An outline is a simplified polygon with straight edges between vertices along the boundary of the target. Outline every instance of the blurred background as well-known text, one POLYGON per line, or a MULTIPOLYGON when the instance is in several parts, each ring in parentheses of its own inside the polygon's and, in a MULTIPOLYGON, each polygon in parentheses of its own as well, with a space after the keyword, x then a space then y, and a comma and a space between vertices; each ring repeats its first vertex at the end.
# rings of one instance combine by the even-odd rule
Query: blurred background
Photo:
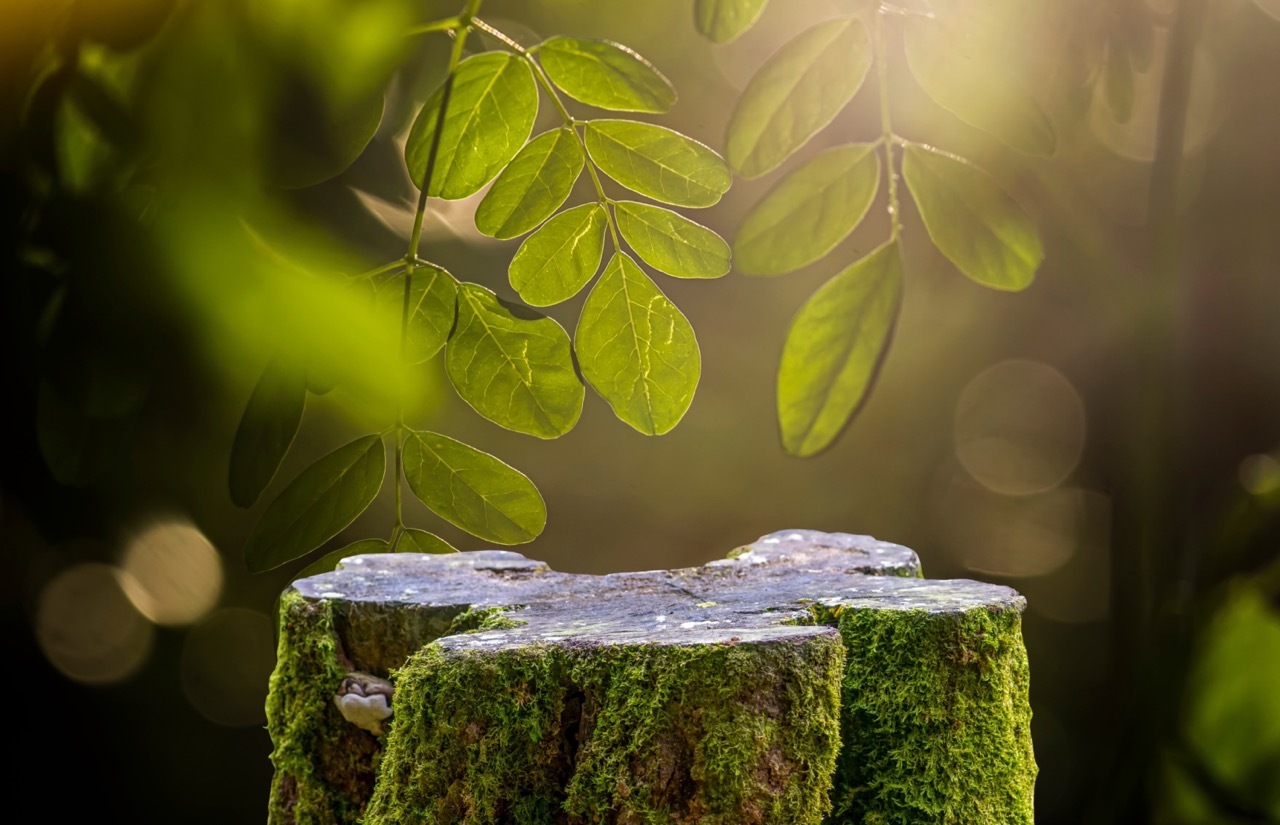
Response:
MULTIPOLYGON (((416 0, 5 0, 0 6, 0 272, 4 320, 0 597, 20 780, 54 774, 75 790, 37 803, 43 820, 254 821, 264 815, 271 772, 262 706, 274 655, 274 600, 307 559, 258 576, 246 573, 240 550, 257 514, 233 507, 225 484, 231 440, 251 388, 270 359, 326 375, 336 390, 310 398, 298 439, 264 501, 318 456, 362 432, 387 426, 395 397, 412 397, 410 424, 440 431, 492 452, 531 476, 548 502, 548 529, 522 552, 564 571, 591 573, 697 565, 770 531, 793 527, 869 534, 915 548, 929 577, 972 577, 1012 585, 1029 597, 1024 629, 1032 666, 1038 822, 1280 823, 1280 82, 1280 4, 1275 0, 937 0, 890 11, 954 13, 970 23, 950 46, 958 70, 1018 82, 1052 118, 1057 154, 1033 159, 962 123, 922 94, 902 57, 899 13, 886 15, 894 125, 900 134, 968 156, 992 172, 1039 223, 1047 259, 1030 290, 1006 295, 970 283, 933 249, 913 208, 905 209, 906 298, 895 341, 871 400, 834 449, 810 461, 785 457, 778 441, 773 382, 788 321, 818 285, 888 236, 883 204, 832 257, 788 277, 659 282, 694 325, 703 351, 703 376, 691 412, 672 434, 648 439, 621 423, 593 393, 575 430, 546 443, 482 421, 452 393, 438 358, 407 381, 396 368, 396 329, 344 285, 345 277, 403 256, 416 201, 400 148, 418 105, 441 80, 449 39, 404 33, 462 5, 416 0)), ((697 34, 688 0, 487 0, 481 15, 526 45, 556 33, 619 39, 653 61, 681 92, 667 124, 720 149, 733 102, 760 63, 790 37, 821 18, 874 11, 865 3, 806 0, 772 3, 759 25, 735 43, 714 47, 697 34)), ((473 230, 474 200, 430 204, 423 255, 514 300, 505 267, 519 242, 493 242, 473 230)), ((880 135, 879 102, 871 83, 806 152, 880 135)), ((720 204, 695 216, 727 237, 779 174, 736 185, 720 204)), ((388 483, 375 506, 328 546, 388 533, 395 516, 388 483)), ((468 550, 481 545, 418 506, 408 518, 468 550)), ((572 330, 583 295, 549 313, 572 330)))

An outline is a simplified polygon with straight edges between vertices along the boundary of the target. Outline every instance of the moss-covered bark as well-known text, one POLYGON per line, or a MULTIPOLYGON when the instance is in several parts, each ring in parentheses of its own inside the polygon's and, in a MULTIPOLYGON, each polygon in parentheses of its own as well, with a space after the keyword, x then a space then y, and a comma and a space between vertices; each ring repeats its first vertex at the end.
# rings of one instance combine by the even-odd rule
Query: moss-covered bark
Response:
POLYGON ((1024 825, 1033 822, 1033 792, 1036 770, 1030 733, 1029 668, 1021 634, 1019 609, 1008 607, 977 607, 955 613, 846 607, 834 621, 845 641, 847 660, 842 699, 842 747, 835 779, 831 825, 970 825, 1024 825))
POLYGON ((493 651, 432 647, 415 656, 397 676, 397 718, 367 821, 371 825, 398 823, 539 825, 545 823, 704 823, 708 825, 818 825, 828 808, 828 792, 838 744, 839 693, 844 652, 836 634, 803 634, 782 641, 680 645, 540 645, 493 651))
POLYGON ((380 748, 375 736, 345 722, 332 700, 348 669, 340 663, 338 639, 334 631, 333 611, 330 602, 307 600, 292 590, 281 597, 280 632, 276 668, 271 678, 267 709, 268 729, 275 747, 271 756, 275 769, 269 809, 269 822, 277 825, 298 822, 332 825, 356 822, 373 788, 380 748))

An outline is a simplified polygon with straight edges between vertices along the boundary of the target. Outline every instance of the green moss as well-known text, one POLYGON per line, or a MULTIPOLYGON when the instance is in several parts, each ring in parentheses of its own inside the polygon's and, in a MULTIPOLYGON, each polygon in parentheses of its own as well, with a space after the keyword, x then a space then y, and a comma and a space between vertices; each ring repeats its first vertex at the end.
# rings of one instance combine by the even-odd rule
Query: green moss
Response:
POLYGON ((828 790, 837 749, 842 646, 834 636, 808 636, 791 641, 755 644, 532 646, 492 651, 447 651, 435 645, 414 656, 397 675, 397 716, 366 823, 514 823, 703 823, 707 825, 818 824, 828 808, 828 790))
POLYGON ((376 774, 379 746, 376 737, 346 722, 331 701, 347 671, 340 662, 330 603, 309 601, 292 591, 282 596, 277 664, 271 678, 267 706, 268 729, 275 747, 271 756, 275 769, 269 808, 269 823, 315 823, 319 825, 355 822, 371 792, 376 774))
POLYGON ((470 633, 513 628, 523 625, 524 621, 515 619, 510 616, 510 607, 472 607, 457 615, 453 620, 447 630, 439 635, 445 637, 463 633, 470 633))
POLYGON ((961 612, 936 613, 918 610, 849 609, 824 617, 838 626, 846 646, 847 661, 843 688, 841 734, 843 743, 832 793, 834 809, 828 823, 844 825, 916 825, 920 823, 1006 825, 1032 823, 1035 765, 1030 733, 1029 670, 1021 635, 1021 615, 1016 609, 976 608, 961 612))

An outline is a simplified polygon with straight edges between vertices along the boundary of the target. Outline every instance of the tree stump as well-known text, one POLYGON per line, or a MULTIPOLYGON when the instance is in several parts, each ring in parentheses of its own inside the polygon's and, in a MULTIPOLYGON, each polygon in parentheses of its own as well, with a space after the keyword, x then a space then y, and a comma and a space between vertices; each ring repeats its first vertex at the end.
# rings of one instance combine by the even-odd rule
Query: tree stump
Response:
POLYGON ((963 580, 922 580, 915 552, 866 537, 795 530, 776 533, 701 568, 595 576, 557 573, 512 551, 485 551, 449 555, 387 554, 351 557, 337 571, 297 581, 282 597, 279 655, 267 706, 275 769, 269 816, 274 823, 673 823, 813 825, 820 823, 1031 823, 1035 767, 1029 728, 1028 665, 1019 627, 1025 599, 1009 588, 963 580))

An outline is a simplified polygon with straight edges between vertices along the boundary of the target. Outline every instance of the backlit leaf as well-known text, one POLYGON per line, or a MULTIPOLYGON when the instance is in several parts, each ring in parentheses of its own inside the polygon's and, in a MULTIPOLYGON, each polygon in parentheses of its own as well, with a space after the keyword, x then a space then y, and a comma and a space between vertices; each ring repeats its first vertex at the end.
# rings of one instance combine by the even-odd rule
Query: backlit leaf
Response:
POLYGON ((716 203, 732 183, 731 174, 724 162, 713 150, 693 139, 661 126, 626 120, 596 120, 586 123, 585 140, 590 157, 602 171, 622 186, 662 202, 690 207, 706 207, 716 203))
POLYGON ((407 528, 400 537, 396 552, 411 552, 437 554, 458 552, 455 548, 447 542, 434 534, 420 529, 407 528))
POLYGON ((580 415, 585 393, 573 366, 569 337, 556 321, 527 310, 518 318, 490 291, 476 284, 460 285, 457 326, 446 352, 446 370, 458 394, 480 414, 500 426, 542 438, 555 438, 571 430, 580 415))
POLYGON ((718 278, 727 273, 732 265, 728 244, 714 232, 670 210, 634 201, 620 201, 615 203, 615 213, 620 233, 641 259, 658 270, 672 276, 686 278, 718 278))
POLYGON ((903 175, 931 238, 940 251, 963 273, 977 282, 997 289, 1014 291, 1023 289, 1030 284, 1043 257, 1042 247, 1034 223, 1014 200, 1002 190, 988 174, 966 162, 916 145, 910 145, 904 150, 903 175))
POLYGON ((299 370, 286 368, 278 359, 269 364, 253 389, 236 432, 230 456, 229 483, 231 499, 237 506, 247 508, 253 505, 274 476, 297 432, 303 413, 306 395, 305 379, 299 370))
POLYGON ((699 32, 715 43, 723 44, 730 42, 752 27, 758 19, 767 4, 768 0, 695 0, 695 21, 699 32))
POLYGON ((544 69, 554 84, 571 97, 586 104, 610 110, 660 113, 668 111, 676 101, 676 91, 667 79, 649 62, 631 49, 610 41, 573 38, 560 36, 545 41, 538 49, 538 55, 544 69))
MULTIPOLYGON (((429 191, 429 195, 452 199, 464 198, 478 191, 506 166, 528 139, 537 113, 538 93, 531 70, 523 59, 504 52, 488 52, 465 59, 457 67, 429 191)), ((443 84, 429 98, 413 123, 406 145, 406 160, 412 180, 420 187, 426 171, 444 88, 443 84)))
POLYGON ((739 271, 751 275, 778 275, 793 271, 823 257, 852 232, 865 216, 876 196, 880 177, 880 158, 873 145, 857 144, 834 147, 823 152, 788 174, 748 213, 735 239, 734 258, 739 271))
POLYGON ((872 50, 865 26, 855 17, 822 22, 803 32, 778 50, 753 77, 740 98, 729 125, 726 144, 726 156, 733 169, 746 178, 759 177, 778 166, 833 120, 860 88, 871 64, 872 50))
POLYGON ((547 306, 562 302, 576 294, 598 271, 602 258, 608 217, 604 207, 597 202, 571 208, 552 218, 523 242, 510 264, 509 279, 523 301, 532 306, 547 306))
POLYGON ((318 547, 345 528, 369 506, 381 487, 385 471, 385 451, 380 436, 372 434, 354 440, 323 457, 299 474, 267 508, 249 536, 245 548, 245 561, 251 572, 265 571, 302 556, 318 547))
POLYGON ((445 436, 429 432, 413 432, 407 437, 404 448, 404 471, 411 490, 433 511, 455 525, 485 540, 504 545, 524 543, 536 538, 545 527, 546 513, 544 501, 534 485, 526 476, 493 456, 445 436))
POLYGON ((584 165, 584 157, 579 139, 572 128, 563 127, 540 134, 524 146, 509 165, 504 169, 477 208, 475 219, 476 227, 485 234, 500 239, 514 238, 535 228, 550 216, 567 198, 584 165))
POLYGON ((674 427, 685 414, 693 398, 700 373, 700 354, 693 329, 685 317, 628 255, 616 253, 585 302, 575 336, 575 347, 584 377, 609 402, 618 417, 644 434, 662 434, 674 427))
POLYGON ((1014 73, 981 56, 990 53, 990 49, 969 26, 945 25, 942 21, 913 18, 905 23, 904 44, 908 64, 917 81, 930 98, 965 122, 994 136, 1012 147, 1028 154, 1048 156, 1056 151, 1056 135, 1051 121, 1028 90, 1021 85, 1014 73))
POLYGON ((863 403, 877 375, 895 324, 902 295, 902 268, 897 244, 891 241, 838 274, 815 292, 793 319, 785 344, 778 376, 778 411, 784 449, 800 457, 815 455, 831 444, 863 403))
POLYGON ((355 555, 383 553, 388 552, 389 546, 387 541, 380 539, 362 539, 324 555, 314 562, 306 566, 294 577, 295 581, 335 570, 339 562, 355 555))
MULTIPOLYGON (((410 286, 408 327, 405 348, 406 363, 413 364, 424 362, 434 356, 446 342, 454 323, 457 299, 457 283, 447 271, 434 265, 419 265, 414 272, 410 286)), ((378 288, 377 299, 387 316, 398 320, 402 317, 406 274, 402 273, 391 278, 378 288)))

